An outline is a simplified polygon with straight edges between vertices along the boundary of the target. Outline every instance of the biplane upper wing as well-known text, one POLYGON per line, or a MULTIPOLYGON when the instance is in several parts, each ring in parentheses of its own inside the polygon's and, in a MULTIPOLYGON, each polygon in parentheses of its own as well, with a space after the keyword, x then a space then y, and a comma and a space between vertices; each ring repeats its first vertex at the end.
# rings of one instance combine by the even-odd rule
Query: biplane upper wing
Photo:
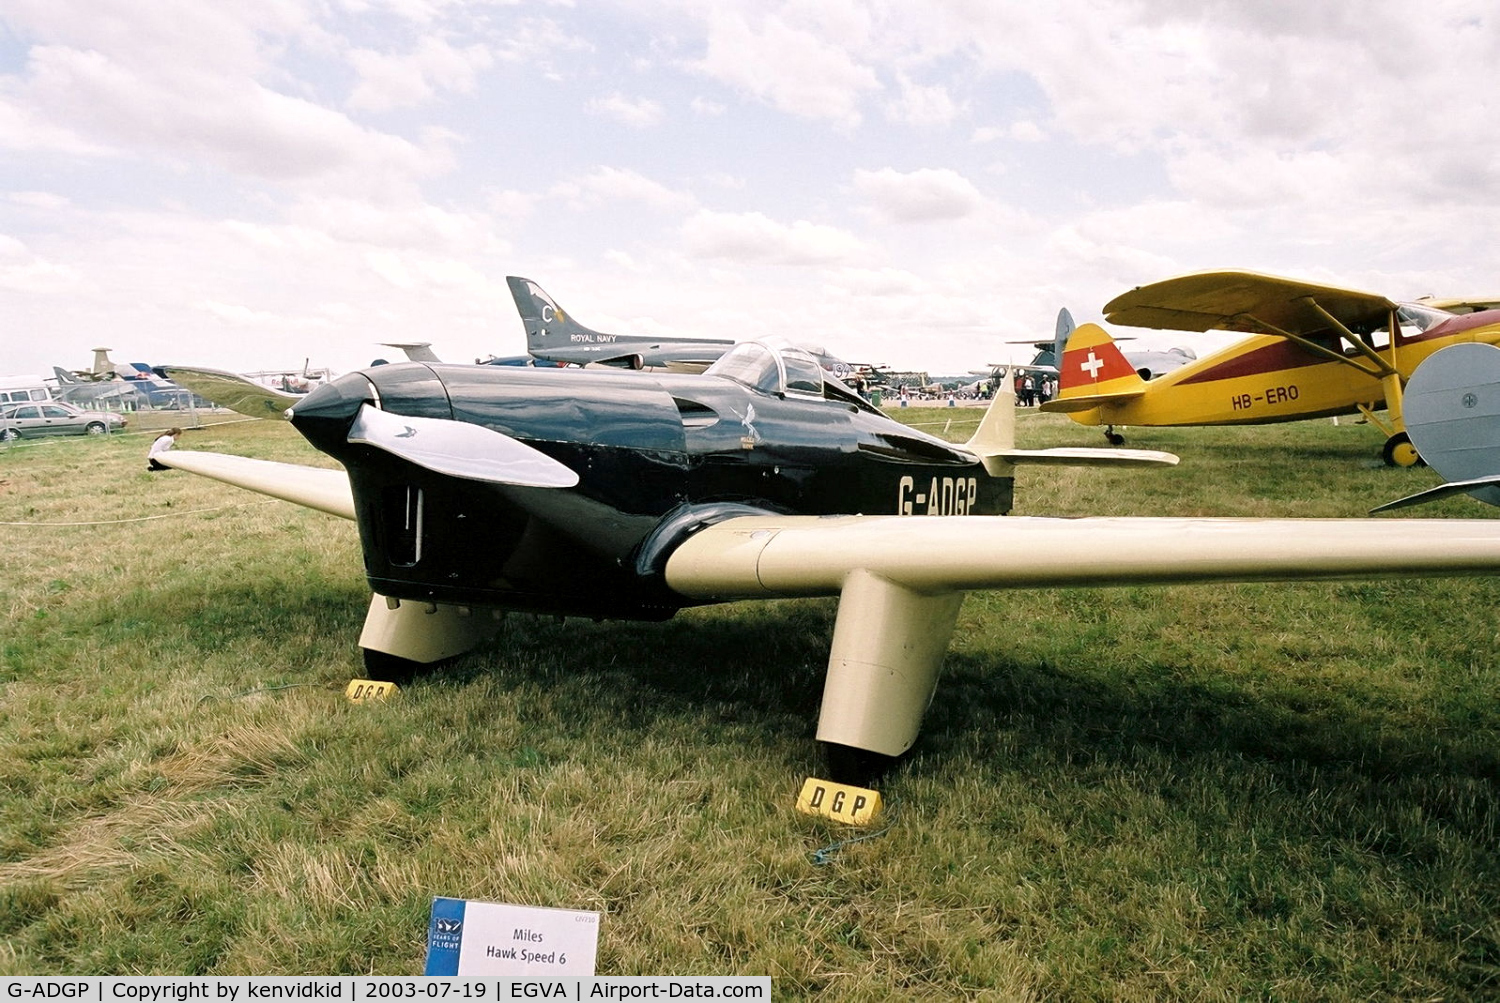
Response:
POLYGON ((1265 325, 1295 334, 1305 334, 1328 329, 1329 323, 1318 308, 1330 314, 1352 332, 1384 327, 1395 302, 1376 294, 1244 271, 1225 270, 1196 273, 1137 287, 1105 304, 1104 315, 1109 322, 1126 326, 1188 331, 1226 330, 1253 333, 1272 333, 1265 325))
POLYGON ((1500 309, 1500 297, 1484 298, 1441 298, 1425 296, 1418 299, 1417 303, 1454 314, 1465 314, 1500 309))

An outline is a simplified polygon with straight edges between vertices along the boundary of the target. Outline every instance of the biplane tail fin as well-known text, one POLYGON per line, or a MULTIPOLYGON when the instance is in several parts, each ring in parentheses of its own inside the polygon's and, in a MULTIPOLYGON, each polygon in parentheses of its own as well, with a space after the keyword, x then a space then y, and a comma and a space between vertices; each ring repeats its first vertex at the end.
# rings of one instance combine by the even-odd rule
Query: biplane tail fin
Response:
POLYGON ((1376 512, 1433 500, 1463 492, 1491 505, 1500 505, 1500 347, 1478 342, 1451 345, 1433 354, 1417 367, 1403 393, 1403 416, 1407 433, 1422 459, 1446 480, 1444 485, 1383 505, 1376 512))
POLYGON ((1043 410, 1055 412, 1077 412, 1141 396, 1146 390, 1146 383, 1126 359, 1109 334, 1097 324, 1087 323, 1074 329, 1069 336, 1060 360, 1059 392, 1056 398, 1043 405, 1043 410))

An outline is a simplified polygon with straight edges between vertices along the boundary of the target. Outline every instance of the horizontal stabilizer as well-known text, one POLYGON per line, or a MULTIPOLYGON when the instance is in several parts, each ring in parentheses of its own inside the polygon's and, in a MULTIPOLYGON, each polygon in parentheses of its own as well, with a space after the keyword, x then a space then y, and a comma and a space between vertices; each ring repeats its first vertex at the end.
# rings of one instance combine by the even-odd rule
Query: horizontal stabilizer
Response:
POLYGON ((1048 413, 1072 413, 1084 411, 1104 405, 1129 401, 1144 396, 1145 392, 1144 388, 1105 393, 1079 394, 1047 401, 1039 406, 1041 411, 1048 413))
POLYGON ((1176 466, 1179 462, 1179 457, 1171 453, 1156 450, 1058 447, 1054 448, 1029 450, 1019 449, 1000 451, 994 454, 1012 464, 1067 466, 1096 466, 1107 467, 1130 466, 1176 466))
POLYGON ((170 450, 156 457, 165 465, 348 519, 355 518, 352 493, 347 475, 343 469, 328 469, 208 452, 170 450))
MULTIPOLYGON (((1467 480, 1451 482, 1389 502, 1370 510, 1372 514, 1404 508, 1439 500, 1458 494, 1473 493, 1482 489, 1500 489, 1500 474, 1467 480)), ((1487 500, 1481 495, 1475 494, 1482 500, 1487 500)))
POLYGON ((442 361, 431 348, 431 342, 400 342, 398 343, 379 343, 385 347, 397 348, 403 351, 409 361, 429 363, 441 363, 442 361))

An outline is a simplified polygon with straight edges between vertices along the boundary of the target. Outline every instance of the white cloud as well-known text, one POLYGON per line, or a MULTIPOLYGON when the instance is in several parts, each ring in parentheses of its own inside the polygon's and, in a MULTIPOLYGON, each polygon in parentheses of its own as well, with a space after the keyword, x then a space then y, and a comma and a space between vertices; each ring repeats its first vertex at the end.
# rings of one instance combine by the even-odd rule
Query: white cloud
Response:
POLYGON ((464 93, 473 92, 478 73, 493 65, 495 59, 486 45, 476 44, 457 49, 441 38, 428 37, 422 39, 414 51, 404 55, 393 55, 360 48, 351 51, 348 58, 360 78, 349 99, 350 107, 379 111, 419 105, 431 99, 439 89, 464 93))
POLYGON ((39 45, 31 50, 24 96, 34 111, 60 123, 92 145, 120 150, 149 150, 160 156, 193 161, 204 160, 236 173, 277 181, 330 180, 367 187, 403 183, 437 169, 441 162, 408 141, 360 126, 341 114, 312 102, 280 93, 252 81, 166 68, 148 75, 98 52, 39 45))
POLYGON ((553 187, 552 194, 568 199, 574 208, 584 209, 607 203, 631 202, 671 211, 684 211, 692 206, 693 200, 690 195, 669 188, 634 171, 606 166, 601 166, 586 175, 563 182, 553 187))
POLYGON ((488 251, 503 249, 507 243, 491 229, 487 219, 477 213, 457 212, 422 202, 380 202, 328 196, 324 197, 304 197, 288 209, 288 215, 299 226, 313 230, 339 243, 367 245, 400 249, 453 252, 457 250, 488 251))
POLYGON ((206 300, 198 304, 199 308, 223 323, 235 326, 258 326, 270 324, 285 324, 286 320, 270 312, 256 310, 242 304, 224 303, 212 300, 206 300))
POLYGON ((55 263, 35 254, 21 240, 0 233, 0 289, 51 296, 76 290, 80 286, 82 277, 74 268, 55 263))
POLYGON ((377 341, 431 336, 453 358, 521 350, 503 274, 565 276, 633 329, 705 334, 797 329, 859 332, 850 354, 923 365, 988 355, 995 338, 1046 335, 1062 303, 1084 317, 1129 286, 1207 267, 1250 267, 1386 291, 1490 294, 1500 267, 1500 140, 1490 122, 1500 37, 1493 11, 1479 0, 1253 5, 1172 0, 1059 0, 1047 5, 901 0, 628 0, 597 6, 445 0, 289 0, 220 4, 189 0, 8 0, 3 17, 13 56, 0 71, 0 147, 8 158, 0 218, 0 270, 6 328, 47 334, 22 339, 40 367, 81 363, 103 327, 150 358, 191 343, 207 365, 264 369, 310 353, 296 330, 317 330, 316 348, 362 364, 377 341), (204 325, 203 302, 242 308, 242 326, 204 325))
POLYGON ((632 272, 639 272, 644 271, 643 266, 632 255, 620 250, 612 249, 603 253, 603 260, 632 272))
POLYGON ((1010 138, 1017 141, 1030 143, 1039 142, 1046 138, 1042 129, 1034 122, 1030 120, 1021 120, 1012 124, 1008 132, 1010 138))
POLYGON ((407 290, 412 289, 416 284, 414 278, 402 259, 401 255, 388 251, 373 251, 365 254, 365 262, 372 271, 398 289, 407 290))
POLYGON ((55 193, 38 191, 18 191, 8 193, 4 198, 13 204, 51 211, 55 211, 65 209, 71 205, 71 200, 64 196, 55 193))
POLYGON ((684 244, 691 254, 704 258, 793 265, 825 264, 846 261, 858 256, 864 249, 862 242, 850 232, 800 219, 789 225, 776 222, 759 212, 727 213, 700 210, 684 224, 681 231, 684 244))
POLYGON ((592 114, 607 117, 632 128, 647 128, 660 123, 664 116, 663 108, 659 103, 646 98, 630 99, 616 92, 601 98, 592 99, 588 104, 586 109, 592 114))
POLYGON ((985 206, 986 200, 973 184, 951 169, 924 169, 903 173, 890 168, 877 171, 857 170, 854 176, 854 189, 867 199, 876 213, 883 218, 901 222, 926 222, 958 219, 975 214, 985 206))
POLYGON ((869 66, 861 64, 843 44, 821 36, 811 28, 795 25, 776 13, 761 15, 753 26, 744 14, 714 9, 708 15, 706 52, 692 67, 703 74, 768 103, 782 111, 804 118, 831 120, 848 128, 860 122, 859 102, 866 93, 880 89, 876 74, 869 66))
POLYGON ((944 86, 923 86, 915 83, 904 74, 898 74, 899 96, 886 104, 886 115, 892 120, 918 126, 939 127, 948 125, 958 117, 960 110, 944 86))
POLYGON ((491 44, 496 58, 506 62, 534 67, 545 77, 555 79, 563 74, 559 66, 569 66, 575 57, 594 52, 596 47, 586 38, 566 30, 553 19, 524 17, 509 24, 501 36, 494 38, 491 44))

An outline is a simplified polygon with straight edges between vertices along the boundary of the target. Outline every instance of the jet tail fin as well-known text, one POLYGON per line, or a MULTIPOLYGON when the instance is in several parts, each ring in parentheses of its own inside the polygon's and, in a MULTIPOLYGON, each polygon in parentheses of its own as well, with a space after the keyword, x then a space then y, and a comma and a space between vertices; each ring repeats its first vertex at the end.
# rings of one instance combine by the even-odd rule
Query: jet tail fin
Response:
POLYGON ((56 379, 60 385, 70 385, 82 383, 81 381, 71 373, 61 367, 54 366, 53 371, 56 379))
POLYGON ((613 340, 611 336, 601 334, 576 322, 535 282, 518 276, 507 276, 506 280, 525 328, 529 353, 540 358, 546 358, 549 350, 577 344, 601 344, 613 340))
POLYGON ((116 364, 109 357, 110 348, 96 348, 92 350, 94 354, 92 370, 93 376, 104 376, 119 375, 116 364))
POLYGON ((1096 324, 1088 323, 1075 328, 1069 336, 1061 359, 1058 396, 1041 407, 1048 412, 1071 412, 1088 410, 1106 403, 1118 402, 1142 396, 1147 388, 1145 382, 1125 358, 1108 332, 1096 324))

